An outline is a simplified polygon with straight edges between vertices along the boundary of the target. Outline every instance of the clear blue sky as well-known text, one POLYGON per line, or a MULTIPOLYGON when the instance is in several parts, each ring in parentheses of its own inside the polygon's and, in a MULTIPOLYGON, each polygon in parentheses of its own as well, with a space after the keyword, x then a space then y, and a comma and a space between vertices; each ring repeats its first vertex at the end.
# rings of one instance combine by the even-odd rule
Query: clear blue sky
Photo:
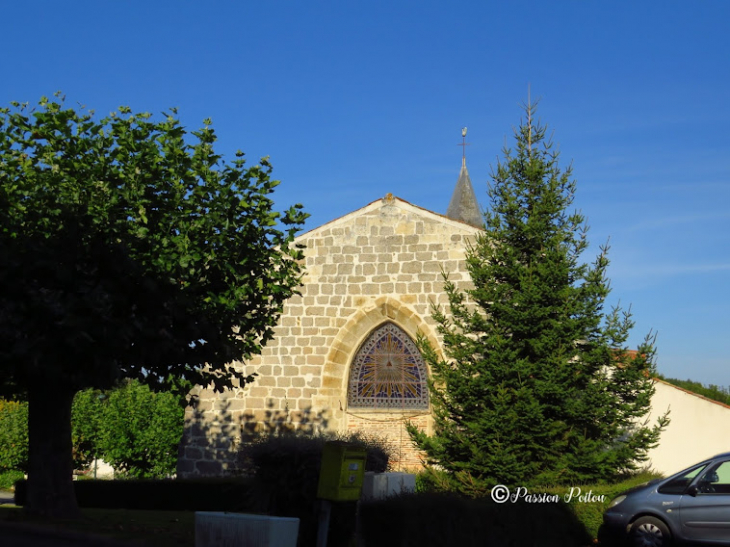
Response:
POLYGON ((658 332, 658 369, 666 375, 730 387, 730 136, 730 1, 664 1, 452 2, 377 0, 221 2, 163 1, 46 1, 6 2, 2 8, 0 105, 15 100, 32 102, 61 89, 69 99, 106 114, 120 105, 157 113, 175 105, 190 130, 210 116, 219 135, 219 148, 228 158, 239 148, 253 161, 268 154, 282 183, 276 199, 281 207, 300 201, 311 215, 311 228, 363 206, 389 192, 432 211, 445 212, 461 163, 460 128, 469 126, 467 162, 477 194, 484 208, 490 169, 520 118, 529 83, 540 104, 539 117, 552 128, 566 165, 572 161, 578 186, 576 205, 588 218, 593 249, 587 260, 610 238, 612 302, 632 307, 636 324, 631 343, 635 345, 650 329, 658 332))

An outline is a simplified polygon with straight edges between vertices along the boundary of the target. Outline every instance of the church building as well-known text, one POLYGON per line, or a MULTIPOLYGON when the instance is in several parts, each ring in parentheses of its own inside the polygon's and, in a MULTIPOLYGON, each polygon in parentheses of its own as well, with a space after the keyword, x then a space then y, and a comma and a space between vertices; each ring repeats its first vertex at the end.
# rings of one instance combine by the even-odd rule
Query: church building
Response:
POLYGON ((392 450, 391 460, 400 469, 418 466, 420 460, 403 426, 408 420, 429 431, 432 424, 427 383, 429 372, 415 344, 418 335, 426 337, 436 349, 442 346, 431 316, 431 305, 448 303, 443 290, 442 269, 462 289, 471 285, 464 261, 466 244, 480 231, 483 219, 463 157, 461 170, 445 216, 425 209, 389 194, 362 208, 298 236, 297 243, 304 245, 305 267, 300 296, 293 296, 285 305, 273 338, 256 358, 242 365, 246 374, 258 373, 254 384, 222 394, 196 388, 197 403, 187 409, 185 434, 181 444, 178 474, 184 476, 223 474, 235 466, 235 447, 255 433, 297 427, 309 430, 356 430, 386 438, 392 450))
MULTIPOLYGON (((420 467, 420 459, 403 425, 410 421, 430 434, 433 428, 427 384, 429 372, 414 342, 422 335, 441 353, 441 340, 432 317, 432 304, 447 306, 443 285, 442 270, 461 290, 472 286, 465 264, 465 249, 482 228, 483 219, 463 157, 461 170, 445 216, 425 209, 390 194, 344 216, 298 236, 297 243, 304 245, 305 265, 301 295, 292 297, 285 305, 273 338, 258 357, 239 365, 246 374, 258 373, 254 383, 220 394, 196 387, 194 403, 186 411, 185 432, 179 448, 178 477, 222 475, 235 471, 237 448, 256 434, 291 429, 346 432, 356 430, 386 439, 392 451, 391 462, 396 470, 420 467)), ((668 474, 730 448, 718 430, 730 431, 730 408, 657 380, 651 422, 670 409, 671 422, 658 447, 650 452, 651 466, 668 474)))

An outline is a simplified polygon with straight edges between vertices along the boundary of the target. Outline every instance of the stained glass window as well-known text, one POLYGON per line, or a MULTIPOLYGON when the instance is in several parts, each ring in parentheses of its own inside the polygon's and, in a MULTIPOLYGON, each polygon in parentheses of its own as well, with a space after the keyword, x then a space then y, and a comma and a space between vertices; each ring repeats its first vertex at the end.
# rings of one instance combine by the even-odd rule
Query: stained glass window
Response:
POLYGON ((428 409, 428 393, 426 367, 419 351, 415 344, 405 332, 393 323, 386 323, 373 331, 367 338, 358 350, 351 366, 348 393, 349 406, 355 408, 384 409, 428 409))

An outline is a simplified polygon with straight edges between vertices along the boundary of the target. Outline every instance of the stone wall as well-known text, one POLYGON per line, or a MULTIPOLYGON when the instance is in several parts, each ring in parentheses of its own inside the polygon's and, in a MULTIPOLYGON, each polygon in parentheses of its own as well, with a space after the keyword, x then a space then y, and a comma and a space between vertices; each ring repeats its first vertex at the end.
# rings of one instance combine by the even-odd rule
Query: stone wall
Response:
POLYGON ((419 208, 390 195, 361 209, 300 236, 297 241, 305 245, 306 270, 300 295, 288 300, 275 332, 275 337, 257 358, 241 366, 245 373, 258 373, 258 379, 248 387, 218 394, 198 388, 198 406, 187 408, 186 431, 180 451, 179 474, 184 476, 226 473, 235 468, 235 448, 253 433, 284 428, 304 428, 310 431, 327 430, 346 431, 355 429, 388 437, 399 468, 418 466, 419 460, 403 428, 404 420, 410 420, 427 430, 432 426, 429 411, 399 413, 348 409, 347 387, 350 364, 356 351, 371 331, 386 321, 394 322, 415 340, 419 334, 425 336, 440 352, 440 342, 431 315, 430 304, 446 304, 441 274, 442 268, 461 289, 469 286, 469 276, 465 269, 464 252, 468 240, 473 239, 478 229, 419 208))

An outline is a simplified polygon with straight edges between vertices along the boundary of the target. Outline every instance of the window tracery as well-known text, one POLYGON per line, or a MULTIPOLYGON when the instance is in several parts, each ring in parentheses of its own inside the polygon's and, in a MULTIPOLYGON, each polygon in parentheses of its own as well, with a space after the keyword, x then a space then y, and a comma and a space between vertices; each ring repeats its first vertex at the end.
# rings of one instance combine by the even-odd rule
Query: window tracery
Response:
POLYGON ((404 331, 393 323, 385 323, 370 333, 357 352, 351 366, 348 388, 349 407, 369 409, 417 409, 428 410, 428 392, 426 366, 416 345, 404 331))

